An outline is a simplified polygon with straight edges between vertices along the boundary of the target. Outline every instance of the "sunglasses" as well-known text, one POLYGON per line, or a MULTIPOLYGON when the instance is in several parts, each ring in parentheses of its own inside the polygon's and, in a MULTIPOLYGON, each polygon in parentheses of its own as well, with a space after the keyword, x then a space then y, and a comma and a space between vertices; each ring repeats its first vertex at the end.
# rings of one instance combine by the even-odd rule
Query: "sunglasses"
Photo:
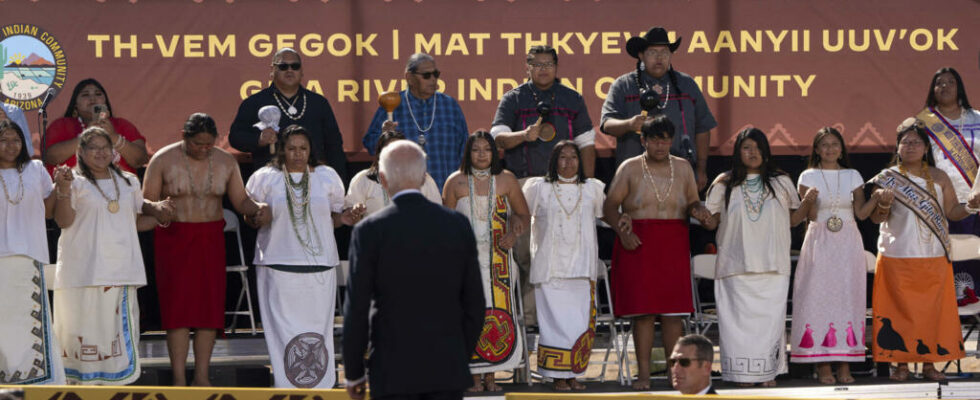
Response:
POLYGON ((423 73, 412 71, 412 73, 418 75, 424 79, 427 80, 431 78, 431 77, 435 77, 437 80, 440 76, 440 71, 437 69, 432 71, 423 73))
POLYGON ((672 358, 667 360, 668 368, 672 368, 676 364, 680 364, 681 368, 686 368, 690 366, 693 361, 699 361, 702 359, 696 358, 672 358))
POLYGON ((301 64, 300 62, 297 62, 293 63, 279 63, 274 65, 281 71, 285 71, 291 68, 293 70, 300 70, 301 68, 301 64))

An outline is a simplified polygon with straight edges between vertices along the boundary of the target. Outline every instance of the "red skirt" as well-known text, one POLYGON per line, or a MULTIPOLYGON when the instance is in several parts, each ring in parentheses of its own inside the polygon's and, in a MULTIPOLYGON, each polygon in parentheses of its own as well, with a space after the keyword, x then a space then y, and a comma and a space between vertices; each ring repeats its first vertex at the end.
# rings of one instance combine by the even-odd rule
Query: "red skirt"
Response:
POLYGON ((693 311, 688 224, 686 220, 632 220, 633 230, 643 244, 630 252, 621 246, 618 236, 615 241, 612 258, 611 285, 614 304, 614 313, 618 316, 627 316, 655 314, 689 313, 693 311))
POLYGON ((154 236, 156 281, 161 311, 162 329, 190 328, 204 328, 223 329, 226 286, 224 224, 223 220, 209 222, 197 223, 174 222, 167 228, 156 227, 154 236))

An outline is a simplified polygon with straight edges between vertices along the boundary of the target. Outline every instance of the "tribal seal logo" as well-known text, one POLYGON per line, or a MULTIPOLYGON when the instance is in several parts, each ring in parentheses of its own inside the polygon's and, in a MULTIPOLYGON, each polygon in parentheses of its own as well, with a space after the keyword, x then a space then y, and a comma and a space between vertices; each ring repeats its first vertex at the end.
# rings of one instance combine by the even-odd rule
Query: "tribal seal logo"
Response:
POLYGON ((64 87, 67 76, 67 57, 61 43, 46 30, 31 24, 11 24, 0 27, 0 101, 15 105, 26 111, 39 108, 49 87, 55 89, 55 94, 64 87))
POLYGON ((307 332, 296 336, 285 346, 284 363, 284 369, 287 379, 298 388, 313 388, 322 380, 328 370, 328 356, 323 335, 312 332, 307 332))

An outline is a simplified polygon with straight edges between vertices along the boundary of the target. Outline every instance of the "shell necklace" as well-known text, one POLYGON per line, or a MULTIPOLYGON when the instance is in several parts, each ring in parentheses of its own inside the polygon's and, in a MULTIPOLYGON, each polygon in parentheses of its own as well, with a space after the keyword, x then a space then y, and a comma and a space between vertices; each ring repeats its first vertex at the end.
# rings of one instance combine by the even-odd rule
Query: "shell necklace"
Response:
POLYGON ((646 157, 645 155, 641 161, 643 170, 643 175, 650 183, 653 188, 655 196, 658 202, 658 209, 663 210, 666 206, 666 202, 669 198, 674 180, 674 175, 673 162, 668 158, 668 162, 670 174, 670 178, 666 187, 665 193, 661 195, 656 182, 646 162, 646 157))
POLYGON ((23 174, 22 171, 18 171, 18 181, 19 185, 18 192, 16 199, 12 200, 9 195, 8 188, 4 178, 2 174, 0 174, 0 183, 2 183, 3 188, 6 199, 7 202, 12 205, 18 205, 22 201, 24 194, 23 174))
MULTIPOLYGON (((840 183, 841 177, 838 173, 837 180, 837 187, 835 192, 833 192, 831 211, 832 215, 827 219, 826 224, 828 230, 835 233, 841 230, 843 226, 843 220, 837 215, 840 196, 840 183)), ((821 175, 828 190, 831 189, 822 168, 820 170, 821 175)))

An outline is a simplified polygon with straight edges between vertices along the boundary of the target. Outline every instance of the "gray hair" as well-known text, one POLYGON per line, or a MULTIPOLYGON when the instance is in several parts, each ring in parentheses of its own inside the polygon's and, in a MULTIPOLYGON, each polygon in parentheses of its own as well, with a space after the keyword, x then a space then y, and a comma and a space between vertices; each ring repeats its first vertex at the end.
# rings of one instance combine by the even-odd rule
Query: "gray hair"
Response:
POLYGON ((424 181, 426 170, 426 155, 422 148, 414 142, 407 140, 397 140, 384 147, 379 156, 379 172, 386 178, 388 189, 395 189, 420 188, 424 181))
POLYGON ((282 59, 283 55, 287 53, 293 53, 301 63, 301 58, 298 52, 292 48, 288 47, 284 47, 275 52, 272 58, 272 64, 275 64, 282 59))
POLYGON ((675 345, 682 346, 694 345, 696 348, 696 354, 698 359, 706 361, 710 363, 713 361, 714 355, 712 342, 705 336, 697 334, 690 334, 680 338, 675 345))
POLYGON ((436 63, 433 57, 425 53, 416 53, 410 56, 406 64, 406 72, 415 72, 422 63, 429 62, 436 63))

